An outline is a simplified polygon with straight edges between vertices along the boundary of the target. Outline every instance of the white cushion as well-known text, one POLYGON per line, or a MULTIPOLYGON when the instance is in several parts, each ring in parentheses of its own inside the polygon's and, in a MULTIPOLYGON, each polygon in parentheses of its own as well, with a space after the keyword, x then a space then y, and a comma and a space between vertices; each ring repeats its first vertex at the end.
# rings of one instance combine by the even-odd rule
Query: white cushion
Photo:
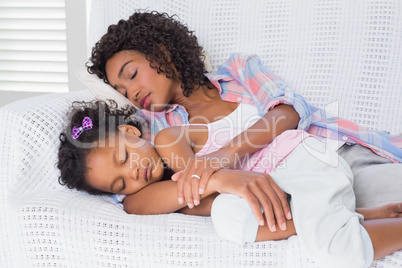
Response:
POLYGON ((79 80, 84 83, 84 84, 89 90, 96 98, 105 100, 106 99, 111 99, 115 100, 120 107, 129 106, 137 107, 121 94, 108 84, 104 83, 102 79, 99 78, 95 75, 88 72, 86 66, 80 66, 75 69, 75 73, 79 80))

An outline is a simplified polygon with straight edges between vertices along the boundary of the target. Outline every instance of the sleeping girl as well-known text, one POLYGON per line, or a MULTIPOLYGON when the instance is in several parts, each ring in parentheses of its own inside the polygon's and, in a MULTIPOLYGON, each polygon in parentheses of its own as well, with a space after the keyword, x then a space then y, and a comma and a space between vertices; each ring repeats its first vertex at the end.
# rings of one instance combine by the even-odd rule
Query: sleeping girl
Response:
MULTIPOLYGON (((125 195, 123 206, 127 213, 150 215, 177 212, 194 215, 211 216, 216 231, 223 238, 242 244, 251 242, 284 239, 297 234, 303 251, 320 266, 349 267, 368 267, 374 259, 378 259, 402 248, 402 203, 392 204, 372 209, 355 209, 355 197, 353 191, 353 176, 348 164, 333 151, 326 151, 322 141, 302 130, 288 130, 279 135, 270 145, 242 158, 234 169, 221 169, 213 173, 197 207, 189 206, 177 200, 177 182, 169 178, 177 176, 186 168, 186 160, 209 153, 218 149, 261 118, 253 106, 242 104, 236 105, 226 117, 207 124, 188 124, 167 128, 158 133, 153 145, 141 137, 142 133, 141 126, 134 116, 134 110, 120 108, 113 102, 94 101, 74 103, 71 113, 71 120, 64 133, 60 135, 59 161, 57 166, 61 171, 60 182, 68 187, 94 194, 114 194, 125 195), (262 216, 273 192, 280 193, 278 186, 287 193, 292 213, 292 220, 289 214, 285 225, 269 224, 262 216), (274 187, 269 186, 269 181, 275 181, 274 187)), ((192 179, 196 182, 200 179, 195 174, 192 179)), ((198 191, 197 183, 193 183, 194 191, 198 191)))

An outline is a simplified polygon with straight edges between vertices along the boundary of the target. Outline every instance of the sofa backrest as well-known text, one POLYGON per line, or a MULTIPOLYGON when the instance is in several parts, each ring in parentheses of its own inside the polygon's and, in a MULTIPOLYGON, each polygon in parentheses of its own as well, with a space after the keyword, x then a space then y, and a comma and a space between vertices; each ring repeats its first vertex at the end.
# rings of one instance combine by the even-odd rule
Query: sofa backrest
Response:
POLYGON ((94 97, 87 91, 78 91, 73 93, 44 95, 33 98, 26 99, 6 105, 0 109, 0 142, 2 146, 1 150, 0 173, 2 179, 0 183, 2 195, 1 196, 6 198, 7 194, 14 192, 16 198, 39 190, 50 189, 64 189, 68 187, 62 187, 55 178, 59 177, 59 171, 56 166, 59 143, 59 136, 67 124, 67 113, 73 101, 82 100, 90 100, 94 97))
POLYGON ((162 11, 171 15, 176 14, 181 21, 194 31, 210 58, 213 71, 226 60, 233 51, 260 55, 264 65, 286 80, 294 91, 301 94, 314 105, 326 108, 339 116, 352 120, 369 128, 388 131, 394 134, 402 132, 402 37, 402 3, 398 0, 377 1, 367 0, 271 0, 267 1, 253 0, 213 0, 193 1, 171 0, 167 1, 149 0, 120 1, 100 0, 92 0, 89 36, 90 49, 100 39, 109 25, 117 23, 119 19, 126 19, 136 10, 142 9, 162 11))

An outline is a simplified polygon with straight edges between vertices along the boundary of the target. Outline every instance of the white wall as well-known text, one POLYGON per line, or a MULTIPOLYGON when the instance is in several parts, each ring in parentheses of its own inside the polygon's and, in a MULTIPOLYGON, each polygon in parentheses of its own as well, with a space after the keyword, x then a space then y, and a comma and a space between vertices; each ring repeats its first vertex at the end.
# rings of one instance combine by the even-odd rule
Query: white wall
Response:
POLYGON ((86 0, 66 0, 67 33, 67 48, 69 77, 69 91, 81 90, 85 87, 78 79, 75 75, 74 71, 76 67, 84 65, 88 60, 87 49, 87 11, 86 13, 87 7, 86 0))
MULTIPOLYGON (((85 88, 85 87, 76 77, 73 70, 78 66, 85 64, 90 56, 87 53, 87 43, 88 13, 91 0, 66 0, 67 38, 67 43, 68 69, 69 91, 81 90, 85 88)), ((22 92, 0 91, 0 107, 12 102, 25 98, 32 97, 50 93, 40 92, 22 92)))

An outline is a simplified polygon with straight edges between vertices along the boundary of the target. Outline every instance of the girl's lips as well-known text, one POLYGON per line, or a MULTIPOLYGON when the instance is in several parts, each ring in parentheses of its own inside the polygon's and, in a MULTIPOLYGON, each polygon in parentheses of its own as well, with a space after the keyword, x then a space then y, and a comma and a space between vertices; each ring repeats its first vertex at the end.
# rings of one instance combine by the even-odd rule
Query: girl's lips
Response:
POLYGON ((142 109, 147 109, 148 105, 149 107, 150 97, 150 93, 148 94, 140 100, 140 107, 144 108, 142 109))
POLYGON ((146 177, 147 177, 147 181, 150 181, 151 180, 152 168, 148 165, 146 177))
POLYGON ((149 181, 151 176, 151 172, 150 163, 148 163, 147 167, 143 169, 143 177, 146 182, 148 182, 149 181))

